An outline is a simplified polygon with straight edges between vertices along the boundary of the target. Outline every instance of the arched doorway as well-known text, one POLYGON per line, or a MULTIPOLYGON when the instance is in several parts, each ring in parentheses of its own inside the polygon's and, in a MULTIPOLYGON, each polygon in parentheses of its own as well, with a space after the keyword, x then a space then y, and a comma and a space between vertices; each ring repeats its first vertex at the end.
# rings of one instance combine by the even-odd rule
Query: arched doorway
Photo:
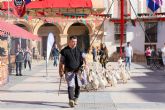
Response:
POLYGON ((77 40, 78 38, 77 46, 82 50, 86 52, 87 52, 88 48, 89 50, 90 43, 89 30, 86 25, 85 25, 82 23, 75 23, 73 24, 69 27, 68 32, 67 31, 68 37, 69 37, 73 35, 77 35, 78 36, 77 40))
POLYGON ((44 24, 39 28, 38 33, 39 36, 43 38, 42 39, 41 43, 39 47, 39 50, 42 56, 44 55, 47 50, 47 41, 48 35, 50 32, 54 34, 55 42, 59 48, 59 37, 60 31, 56 25, 49 23, 45 23, 47 24, 44 24))

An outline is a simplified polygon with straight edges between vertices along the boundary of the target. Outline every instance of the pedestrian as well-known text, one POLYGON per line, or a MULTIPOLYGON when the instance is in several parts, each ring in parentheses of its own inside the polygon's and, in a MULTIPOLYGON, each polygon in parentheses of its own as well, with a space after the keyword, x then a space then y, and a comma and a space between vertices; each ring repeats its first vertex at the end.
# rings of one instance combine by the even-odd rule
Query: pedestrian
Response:
POLYGON ((35 47, 32 48, 32 54, 34 60, 35 57, 35 47))
POLYGON ((26 49, 24 53, 24 67, 26 70, 26 66, 28 62, 29 68, 30 71, 31 69, 31 62, 32 58, 31 60, 32 54, 31 50, 27 47, 26 48, 26 49))
POLYGON ((125 48, 125 54, 126 66, 126 70, 128 65, 129 69, 130 71, 131 65, 131 60, 133 56, 133 49, 131 45, 130 46, 130 42, 127 42, 127 44, 125 48))
POLYGON ((47 53, 46 52, 48 51, 44 50, 43 51, 43 55, 45 61, 46 59, 47 54, 46 56, 47 53))
POLYGON ((100 59, 100 63, 101 63, 103 68, 106 68, 106 64, 108 59, 108 50, 105 44, 101 44, 100 51, 99 50, 100 59))
POLYGON ((165 67, 165 42, 164 45, 161 50, 162 54, 162 60, 165 67))
POLYGON ((23 55, 24 55, 23 51, 18 43, 17 49, 15 51, 16 59, 15 57, 16 69, 16 76, 22 76, 22 69, 23 55))
POLYGON ((150 66, 151 55, 151 51, 150 46, 148 46, 145 52, 146 59, 147 61, 147 66, 150 66))
POLYGON ((156 50, 154 46, 152 46, 151 49, 151 61, 150 59, 151 64, 158 65, 156 64, 157 60, 157 54, 156 50))
POLYGON ((96 49, 93 45, 92 50, 93 62, 96 62, 96 56, 97 54, 96 49))
POLYGON ((53 65, 56 66, 58 65, 59 55, 59 51, 57 45, 58 44, 55 44, 53 49, 52 52, 53 57, 54 61, 53 65))
POLYGON ((80 87, 82 84, 83 80, 80 74, 80 69, 84 62, 85 66, 86 64, 85 53, 81 53, 83 52, 77 47, 77 36, 71 36, 69 39, 69 44, 65 48, 61 50, 61 55, 60 59, 59 72, 60 77, 63 77, 64 73, 67 82, 68 88, 68 93, 69 103, 70 107, 74 107, 77 103, 78 98, 80 93, 80 87))

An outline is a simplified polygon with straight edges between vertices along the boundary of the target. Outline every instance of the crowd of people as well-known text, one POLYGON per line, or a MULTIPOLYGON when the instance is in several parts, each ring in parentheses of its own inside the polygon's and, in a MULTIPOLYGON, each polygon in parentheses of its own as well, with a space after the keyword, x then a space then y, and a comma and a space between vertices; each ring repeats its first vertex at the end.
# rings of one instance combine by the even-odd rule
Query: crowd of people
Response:
POLYGON ((146 61, 147 61, 147 65, 149 68, 151 64, 158 65, 156 63, 158 62, 159 65, 164 66, 165 64, 165 42, 164 45, 161 49, 157 49, 157 51, 154 46, 150 47, 152 46, 148 46, 145 51, 146 61))

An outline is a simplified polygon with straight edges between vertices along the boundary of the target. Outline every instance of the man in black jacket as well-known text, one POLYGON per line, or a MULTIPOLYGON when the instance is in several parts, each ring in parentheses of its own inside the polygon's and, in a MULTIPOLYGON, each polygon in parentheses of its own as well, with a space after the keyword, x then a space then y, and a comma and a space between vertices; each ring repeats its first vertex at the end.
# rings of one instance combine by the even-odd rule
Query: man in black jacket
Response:
POLYGON ((82 83, 82 78, 80 78, 79 71, 80 67, 83 65, 83 61, 86 65, 85 54, 81 52, 79 48, 77 46, 77 37, 75 36, 71 36, 69 40, 69 44, 65 48, 61 50, 61 56, 60 60, 59 71, 60 77, 64 77, 63 76, 65 72, 65 76, 67 83, 68 87, 68 91, 69 103, 70 107, 74 107, 77 103, 77 100, 79 96, 80 92, 80 87, 82 83))
POLYGON ((23 51, 20 46, 19 44, 17 48, 15 51, 16 59, 15 57, 16 67, 16 76, 22 76, 22 63, 24 59, 23 60, 24 53, 23 55, 23 51))

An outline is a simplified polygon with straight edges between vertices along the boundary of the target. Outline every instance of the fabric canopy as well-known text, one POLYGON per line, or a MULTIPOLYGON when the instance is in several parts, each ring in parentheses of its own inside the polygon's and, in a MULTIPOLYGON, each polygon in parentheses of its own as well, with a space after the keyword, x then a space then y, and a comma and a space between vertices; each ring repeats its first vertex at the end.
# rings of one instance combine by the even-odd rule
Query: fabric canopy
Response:
POLYGON ((13 37, 25 39, 35 40, 40 41, 41 40, 40 37, 37 36, 32 34, 32 33, 29 32, 15 25, 8 23, 4 21, 0 21, 0 29, 2 34, 2 32, 5 33, 9 33, 11 37, 13 37))
MULTIPOLYGON (((43 0, 41 1, 33 1, 26 5, 26 8, 32 9, 35 8, 92 8, 92 1, 90 0, 43 0)), ((7 2, 3 2, 3 9, 7 9, 8 5, 8 4, 7 2)), ((10 2, 10 7, 13 7, 12 2, 10 2)))

